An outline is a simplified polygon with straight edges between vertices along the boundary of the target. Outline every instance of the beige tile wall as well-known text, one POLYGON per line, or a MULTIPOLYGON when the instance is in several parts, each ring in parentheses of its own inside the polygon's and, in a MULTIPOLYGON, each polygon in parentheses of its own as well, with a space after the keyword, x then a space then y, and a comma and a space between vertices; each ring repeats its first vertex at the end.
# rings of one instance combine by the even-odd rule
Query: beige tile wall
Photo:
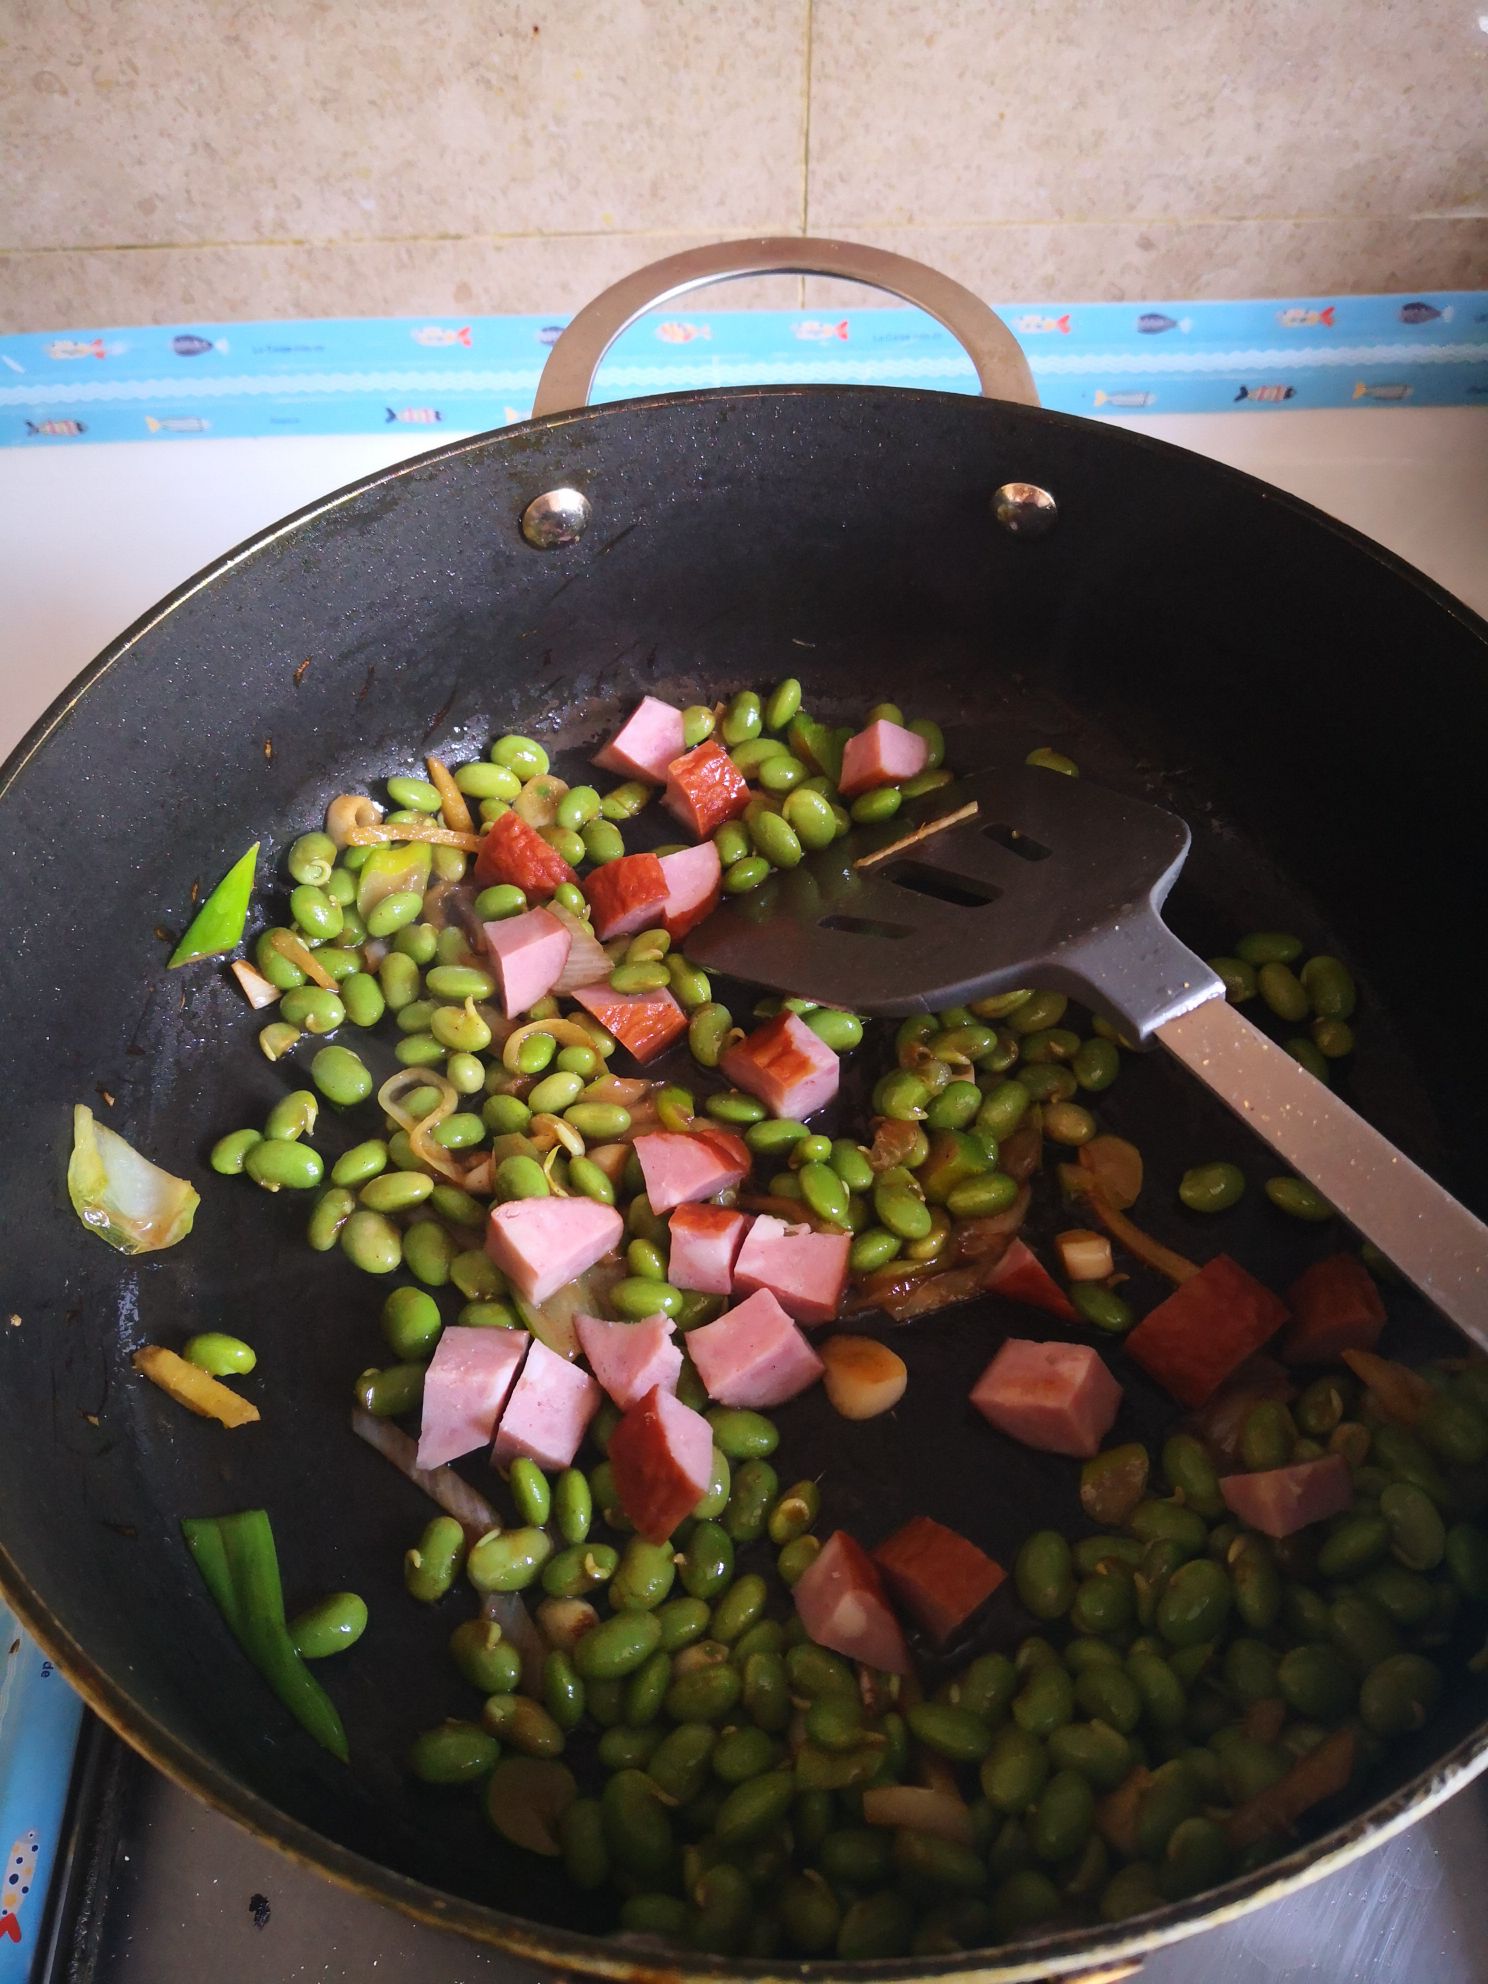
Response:
MULTIPOLYGON (((0 330, 211 317, 570 309, 626 269, 698 241, 763 232, 835 234, 880 243, 934 262, 994 298, 1151 298, 1488 285, 1488 40, 1470 0, 608 0, 0 0, 0 330)), ((785 283, 735 287, 728 302, 794 302, 803 291, 785 283)), ((810 301, 838 301, 833 285, 813 285, 810 301)))

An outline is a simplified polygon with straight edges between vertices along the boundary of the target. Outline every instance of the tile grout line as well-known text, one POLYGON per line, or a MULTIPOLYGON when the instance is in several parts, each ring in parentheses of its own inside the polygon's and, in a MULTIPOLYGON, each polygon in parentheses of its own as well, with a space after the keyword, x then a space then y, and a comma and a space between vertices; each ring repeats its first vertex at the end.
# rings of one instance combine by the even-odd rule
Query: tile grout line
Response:
MULTIPOLYGON (((811 110, 814 20, 814 0, 804 0, 803 99, 801 192, 800 224, 802 237, 810 237, 811 110)), ((806 278, 802 275, 797 282, 797 307, 803 309, 805 305, 806 278)))
MULTIPOLYGON (((696 238, 698 230, 673 226, 658 228, 547 230, 484 234, 347 235, 126 242, 53 243, 38 245, 0 243, 0 258, 101 254, 191 253, 309 248, 359 249, 427 245, 504 244, 522 242, 610 241, 619 238, 666 241, 696 238)), ((990 218, 907 220, 860 217, 839 224, 881 233, 998 232, 1025 229, 1197 228, 1267 225, 1338 225, 1387 220, 1443 223, 1484 221, 1488 213, 1427 211, 1386 215, 1344 213, 1090 216, 1079 218, 990 218)), ((739 227, 740 236, 777 232, 777 223, 757 222, 739 227)), ((798 213, 803 227, 810 211, 804 193, 798 213)))

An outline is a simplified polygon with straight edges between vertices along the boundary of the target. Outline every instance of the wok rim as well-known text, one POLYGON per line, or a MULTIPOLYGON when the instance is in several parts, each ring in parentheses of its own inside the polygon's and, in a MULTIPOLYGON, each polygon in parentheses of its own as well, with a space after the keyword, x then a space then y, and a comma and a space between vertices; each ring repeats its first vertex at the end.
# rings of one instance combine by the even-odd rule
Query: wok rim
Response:
MULTIPOLYGON (((101 1668, 45 1605, 0 1539, 0 1591, 42 1650, 101 1721, 171 1782, 290 1859, 365 1899, 388 1905, 421 1924, 452 1931, 521 1959, 599 1978, 717 1979, 820 1978, 844 1974, 869 1980, 984 1978, 988 1984, 1030 1984, 1058 1973, 1103 1972, 1284 1898, 1349 1865, 1422 1818, 1488 1768, 1488 1719, 1394 1793, 1263 1869, 1121 1925, 1099 1924, 1024 1941, 1006 1962, 995 1949, 867 1962, 677 1961, 658 1945, 654 1962, 640 1945, 556 1929, 450 1893, 376 1862, 294 1818, 187 1743, 101 1668)), ((248 537, 188 578, 128 626, 70 681, 0 763, 0 802, 82 697, 174 611, 269 545, 369 492, 514 439, 644 409, 783 398, 919 399, 988 409, 1021 422, 1100 433, 1102 446, 1191 457, 1210 476, 1283 504, 1300 522, 1324 528, 1421 593, 1488 650, 1488 623, 1428 575, 1352 527, 1259 478, 1169 442, 1080 416, 960 394, 872 386, 795 385, 700 389, 607 402, 485 431, 396 462, 333 490, 248 537)), ((553 479, 534 474, 534 496, 553 479)))

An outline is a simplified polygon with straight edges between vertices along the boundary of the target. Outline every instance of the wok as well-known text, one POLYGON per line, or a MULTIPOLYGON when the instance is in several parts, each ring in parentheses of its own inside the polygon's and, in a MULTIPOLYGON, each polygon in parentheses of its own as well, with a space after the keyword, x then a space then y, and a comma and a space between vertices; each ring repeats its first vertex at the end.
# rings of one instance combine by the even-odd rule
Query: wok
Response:
MULTIPOLYGON (((260 1121, 288 1075, 252 1050, 253 1020, 224 970, 165 971, 161 927, 259 835, 267 873, 332 796, 516 727, 563 747, 591 742, 643 690, 687 701, 796 672, 816 714, 847 716, 888 695, 946 724, 956 765, 1009 738, 1068 750, 1091 776, 1163 801, 1194 824, 1194 851, 1170 907, 1175 929, 1206 953, 1251 927, 1295 927, 1359 969, 1363 1044, 1346 1090, 1363 1113, 1481 1212, 1488 1062, 1473 1042, 1479 988, 1465 887, 1488 723, 1488 627, 1419 574, 1340 524, 1259 482, 1157 441, 1039 410, 1012 338, 968 292, 903 260, 833 243, 761 242, 677 257, 591 304, 554 351, 533 421, 439 449, 331 495, 219 560, 119 638, 33 728, 0 778, 11 940, 0 957, 0 1085, 8 1125, 0 1376, 0 1581, 11 1604, 99 1714, 178 1782, 333 1879, 572 1975, 760 1970, 702 1958, 664 1959, 597 1938, 598 1905, 565 1889, 557 1864, 508 1851, 469 1804, 408 1782, 399 1760, 410 1735, 470 1702, 442 1651, 453 1619, 406 1602, 398 1561, 425 1518, 421 1497, 346 1431, 352 1376, 373 1357, 381 1286, 303 1247, 304 1208, 208 1173, 205 1152, 227 1127, 260 1121), (964 339, 990 397, 824 386, 731 387, 583 408, 598 355, 639 308, 728 273, 810 268, 859 277, 926 304, 964 339), (303 1736, 237 1652, 178 1541, 178 1517, 262 1504, 272 1512, 291 1603, 347 1585, 367 1596, 374 1622, 358 1651, 324 1672, 352 1737, 348 1771, 303 1736), (80 1232, 63 1192, 71 1104, 108 1092, 110 1123, 205 1192, 194 1234, 173 1252, 127 1261, 80 1232), (261 1426, 230 1435, 185 1415, 129 1371, 129 1349, 204 1326, 241 1331, 259 1348, 261 1426)), ((912 1376, 900 1411, 864 1427, 837 1421, 818 1393, 784 1411, 784 1447, 824 1473, 825 1518, 873 1542, 913 1512, 932 1512, 1007 1560, 1033 1524, 1078 1525, 1070 1464, 977 1435, 964 1404, 969 1383, 1019 1314, 988 1299, 897 1333, 912 1376)), ((1458 1687, 1420 1736, 1392 1750, 1367 1806, 1256 1875, 1130 1923, 1042 1934, 990 1953, 870 1966, 885 1973, 1025 1978, 1107 1965, 1318 1876, 1421 1814, 1488 1761, 1483 1681, 1458 1687)), ((1148 1152, 1150 1223, 1202 1254, 1217 1243, 1172 1197, 1179 1170, 1200 1158, 1259 1156, 1243 1130, 1171 1066, 1129 1067, 1101 1115, 1148 1152)), ((1223 1245, 1276 1286, 1337 1240, 1281 1219, 1255 1194, 1228 1218, 1223 1245)), ((1416 1297, 1393 1294, 1390 1346, 1418 1358, 1449 1340, 1416 1297)), ((1121 1437, 1154 1438, 1172 1408, 1126 1364, 1121 1437)), ((979 1633, 991 1645, 1027 1629, 1004 1590, 979 1633)))

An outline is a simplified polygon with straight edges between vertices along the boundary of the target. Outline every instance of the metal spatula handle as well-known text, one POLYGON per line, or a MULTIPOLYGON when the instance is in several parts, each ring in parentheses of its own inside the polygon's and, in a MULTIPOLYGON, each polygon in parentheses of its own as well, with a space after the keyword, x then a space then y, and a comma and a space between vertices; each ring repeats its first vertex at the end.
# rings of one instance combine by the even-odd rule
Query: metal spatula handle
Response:
POLYGON ((1157 1027, 1156 1038, 1327 1199, 1451 1320, 1478 1344, 1488 1350, 1488 1227, 1222 998, 1211 998, 1157 1027))

